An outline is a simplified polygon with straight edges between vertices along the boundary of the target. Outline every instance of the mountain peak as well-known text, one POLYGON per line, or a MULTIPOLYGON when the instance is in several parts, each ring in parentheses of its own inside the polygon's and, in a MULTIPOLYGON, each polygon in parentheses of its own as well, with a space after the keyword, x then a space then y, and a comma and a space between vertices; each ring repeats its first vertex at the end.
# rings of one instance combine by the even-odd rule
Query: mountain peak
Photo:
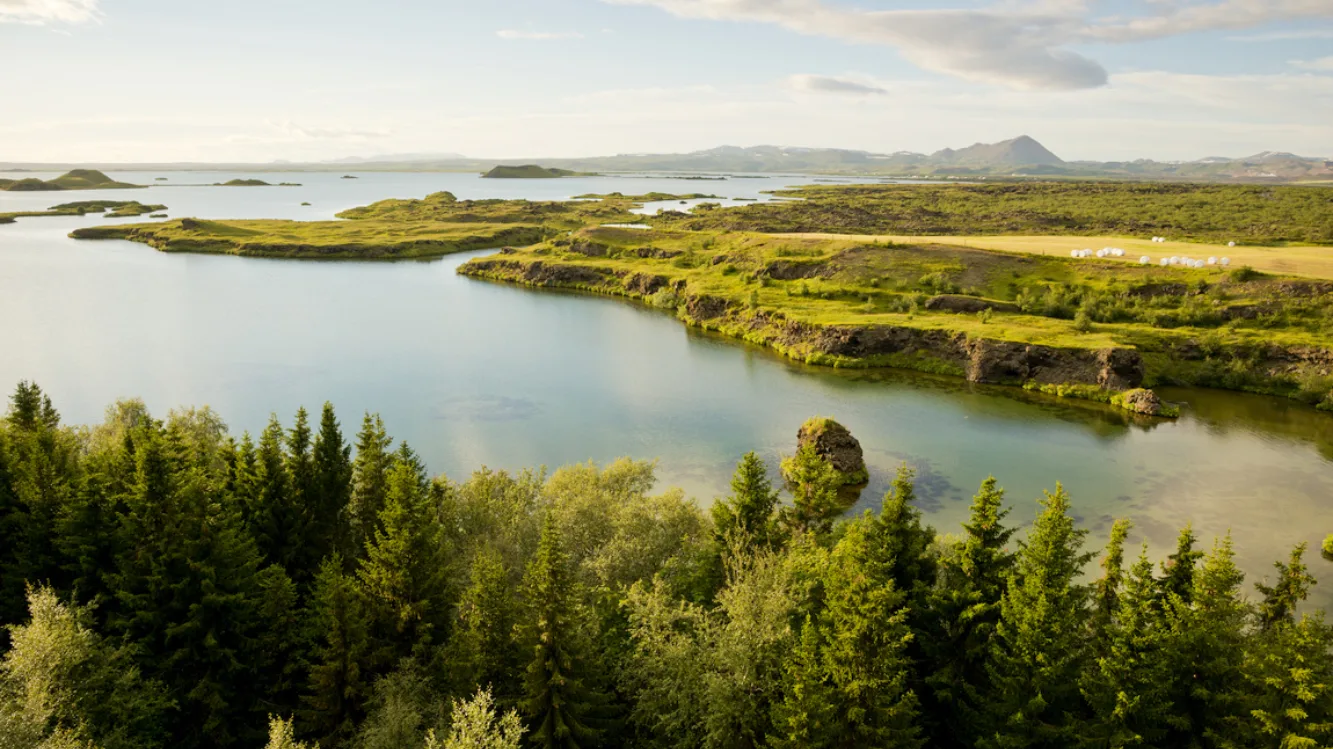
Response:
POLYGON ((1066 163, 1033 138, 1025 134, 1012 139, 993 144, 978 143, 960 150, 944 149, 932 155, 932 159, 952 164, 964 164, 976 166, 989 166, 1012 165, 1016 166, 1039 165, 1057 166, 1066 163))

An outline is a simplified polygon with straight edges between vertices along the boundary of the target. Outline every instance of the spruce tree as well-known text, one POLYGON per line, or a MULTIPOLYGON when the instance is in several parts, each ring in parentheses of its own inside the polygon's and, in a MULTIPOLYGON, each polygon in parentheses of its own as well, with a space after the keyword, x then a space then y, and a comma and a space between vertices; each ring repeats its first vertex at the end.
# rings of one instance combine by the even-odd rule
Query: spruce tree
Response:
POLYGON ((325 402, 322 411, 319 430, 315 438, 312 456, 313 477, 311 493, 306 505, 310 514, 309 554, 307 558, 310 568, 315 569, 324 558, 336 552, 341 552, 345 559, 351 550, 349 530, 348 505, 351 497, 353 472, 350 445, 345 444, 332 404, 325 402))
POLYGON ((713 505, 713 514, 716 536, 719 543, 725 544, 734 535, 738 535, 752 545, 767 546, 774 540, 773 517, 779 496, 768 479, 766 466, 756 453, 750 452, 745 454, 738 465, 731 481, 731 495, 713 505))
POLYGON ((350 536, 350 554, 359 559, 365 552, 367 542, 373 538, 383 509, 387 492, 388 473, 393 462, 390 450, 392 443, 379 416, 366 413, 357 441, 355 460, 353 464, 353 483, 349 506, 350 536))
POLYGON ((577 619, 577 593, 554 513, 548 511, 544 517, 537 552, 528 570, 525 585, 529 609, 523 637, 532 656, 526 671, 524 708, 532 727, 529 738, 532 745, 544 749, 573 749, 595 743, 600 733, 593 725, 599 699, 588 686, 582 652, 582 637, 577 619))
POLYGON ((1095 584, 1093 594, 1093 619, 1092 623, 1094 640, 1105 643, 1101 636, 1109 629, 1120 608, 1120 595, 1124 580, 1124 544, 1132 525, 1130 521, 1122 519, 1113 523, 1108 542, 1101 564, 1103 574, 1095 584))
POLYGON ((984 480, 971 506, 969 521, 963 526, 965 534, 955 553, 942 558, 940 584, 932 596, 929 609, 934 625, 923 640, 928 689, 921 697, 928 708, 923 713, 933 747, 973 747, 985 729, 983 696, 988 693, 989 676, 986 669, 1007 578, 1014 564, 1014 555, 1006 548, 1016 529, 1003 525, 1010 511, 1004 507, 1004 493, 993 476, 984 480))
POLYGON ((1288 563, 1275 562, 1274 566, 1278 571, 1278 577, 1272 586, 1257 582, 1255 587, 1263 596, 1258 611, 1260 624, 1263 629, 1269 630, 1278 625, 1293 622, 1297 605, 1308 597, 1309 590, 1317 581, 1309 572, 1303 561, 1303 556, 1308 547, 1304 542, 1293 549, 1288 563))
POLYGON ((839 745, 839 737, 847 734, 844 726, 840 725, 832 689, 824 660, 822 635, 818 626, 807 616, 798 645, 784 666, 783 699, 774 704, 772 722, 776 734, 769 737, 769 744, 775 749, 830 749, 839 745))
POLYGON ((1198 561, 1203 558, 1204 553, 1193 549, 1198 540, 1191 527, 1187 525, 1180 532, 1176 551, 1169 556, 1167 561, 1163 566, 1163 577, 1161 581, 1162 596, 1176 596, 1184 602, 1189 603, 1193 588, 1193 578, 1198 561))
POLYGON ((1171 635, 1169 641, 1175 652, 1165 655, 1173 673, 1170 698, 1180 718, 1161 745, 1221 749, 1234 747, 1239 725, 1245 722, 1247 708, 1242 688, 1242 668, 1248 640, 1247 625, 1252 609, 1240 594, 1244 576, 1235 565, 1231 537, 1217 540, 1195 573, 1190 604, 1178 601, 1169 608, 1171 635))
MULTIPOLYGON (((1171 678, 1176 664, 1172 656, 1171 633, 1157 599, 1157 582, 1145 547, 1129 574, 1123 592, 1117 596, 1116 607, 1105 627, 1099 634, 1101 655, 1085 669, 1081 679, 1083 693, 1093 713, 1078 732, 1079 745, 1089 747, 1161 746, 1174 720, 1174 706, 1171 697, 1171 678)), ((1113 531, 1112 546, 1123 540, 1124 534, 1113 531)))
POLYGON ((312 585, 306 637, 311 644, 310 669, 303 701, 302 722, 308 733, 316 737, 320 746, 341 746, 354 735, 357 724, 364 715, 365 702, 368 697, 370 677, 366 669, 370 644, 364 598, 354 578, 344 573, 342 559, 336 553, 324 559, 312 585))
POLYGON ((839 733, 836 747, 878 746, 911 748, 923 745, 917 721, 918 700, 911 687, 912 673, 909 646, 914 636, 909 624, 911 596, 900 590, 895 576, 904 566, 898 565, 894 547, 903 537, 893 532, 895 521, 886 522, 883 513, 879 518, 864 517, 851 523, 832 551, 825 577, 824 662, 833 690, 832 696, 839 733))
POLYGON ((357 572, 358 580, 365 595, 367 611, 374 628, 377 661, 391 668, 401 659, 412 656, 422 663, 429 663, 435 655, 432 646, 441 645, 448 637, 448 615, 452 604, 448 589, 449 560, 446 555, 443 533, 429 507, 429 486, 420 463, 404 448, 387 477, 386 503, 357 572))
POLYGON ((253 536, 264 561, 282 566, 290 577, 299 579, 306 519, 304 509, 295 493, 288 471, 288 459, 283 446, 285 441, 283 429, 274 414, 261 435, 256 456, 256 479, 258 491, 254 504, 249 511, 253 536))
POLYGON ((831 529, 833 521, 843 508, 838 492, 843 483, 843 477, 831 464, 817 453, 811 443, 799 448, 797 454, 782 461, 782 471, 786 486, 793 499, 792 505, 783 509, 782 522, 789 534, 796 535, 807 533, 818 535, 826 534, 831 529))
POLYGON ((1080 709, 1082 702, 1077 680, 1084 664, 1086 649, 1086 591, 1075 582, 1091 555, 1081 552, 1085 531, 1076 528, 1070 513, 1070 500, 1063 488, 1058 485, 1054 494, 1048 493, 1040 503, 1042 508, 1026 540, 1021 543, 1014 570, 1001 604, 1001 615, 992 644, 989 692, 986 698, 991 725, 979 745, 988 749, 1056 748, 1069 746, 1075 739, 1075 726, 1069 717, 1080 709))
POLYGON ((1248 721, 1241 726, 1250 746, 1321 749, 1333 745, 1333 654, 1333 631, 1320 612, 1296 622, 1285 620, 1271 624, 1263 634, 1252 641, 1244 669, 1247 692, 1248 721))
POLYGON ((473 560, 470 573, 470 583, 462 595, 458 609, 457 632, 451 643, 452 661, 464 665, 465 674, 458 685, 465 694, 480 688, 487 690, 501 706, 516 705, 520 695, 523 653, 514 640, 514 628, 518 621, 519 610, 513 595, 513 586, 502 554, 491 545, 480 548, 473 560))

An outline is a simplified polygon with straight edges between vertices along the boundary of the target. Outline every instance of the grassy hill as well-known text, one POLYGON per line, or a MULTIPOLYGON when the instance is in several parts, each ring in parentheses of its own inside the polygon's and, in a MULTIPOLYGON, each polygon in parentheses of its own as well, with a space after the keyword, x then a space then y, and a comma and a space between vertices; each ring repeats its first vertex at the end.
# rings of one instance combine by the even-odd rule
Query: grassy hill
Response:
POLYGON ((547 179, 589 175, 569 170, 548 168, 537 165, 530 165, 512 166, 498 165, 483 175, 484 178, 501 179, 547 179))
POLYGON ((59 177, 49 180, 42 180, 35 178, 27 178, 16 180, 0 179, 0 190, 13 191, 46 191, 141 188, 146 186, 114 181, 101 171, 84 169, 74 169, 59 177))
POLYGON ((137 201, 120 201, 96 200, 67 203, 54 206, 45 211, 36 211, 5 213, 0 213, 0 224, 13 223, 17 218, 24 217, 57 216, 76 216, 105 213, 109 218, 137 216, 166 210, 166 206, 158 204, 144 204, 137 201))

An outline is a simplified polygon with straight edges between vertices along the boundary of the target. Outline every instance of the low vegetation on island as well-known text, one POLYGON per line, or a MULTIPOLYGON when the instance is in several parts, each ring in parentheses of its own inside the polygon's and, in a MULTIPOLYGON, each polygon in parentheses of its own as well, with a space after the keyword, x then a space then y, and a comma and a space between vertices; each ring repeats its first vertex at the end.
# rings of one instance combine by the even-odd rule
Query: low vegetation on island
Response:
POLYGON ((303 186, 299 183, 293 183, 283 182, 276 185, 260 179, 252 178, 236 178, 220 183, 214 183, 214 186, 243 187, 262 187, 273 186, 296 187, 303 186))
POLYGON ((0 190, 20 192, 25 191, 53 191, 107 189, 130 189, 143 188, 147 186, 114 181, 99 170, 75 169, 59 177, 48 180, 33 178, 12 179, 0 178, 0 190))
POLYGON ((1139 390, 1163 385, 1195 385, 1283 395, 1333 410, 1333 263, 1325 246, 1333 242, 1333 190, 1301 187, 1068 183, 1048 184, 913 186, 881 185, 823 186, 801 190, 797 200, 724 208, 705 203, 690 213, 634 214, 633 209, 662 195, 607 195, 566 202, 460 201, 444 192, 419 200, 389 200, 344 212, 338 222, 182 220, 77 230, 76 238, 127 238, 169 251, 225 252, 283 257, 348 258, 428 257, 468 249, 506 247, 500 254, 465 262, 459 271, 472 277, 632 297, 676 314, 683 322, 764 346, 810 364, 853 367, 900 367, 1028 388, 1051 395, 1087 399, 1146 415, 1173 416, 1175 407, 1139 390), (1121 256, 1069 257, 1093 233, 1130 249, 1121 256), (1185 256, 1189 263, 1166 264, 1164 253, 1185 256), (617 227, 647 222, 649 229, 617 227))
POLYGON ((584 176, 596 176, 595 174, 555 168, 548 168, 537 165, 499 165, 483 174, 483 178, 500 179, 545 179, 584 176))
POLYGON ((914 474, 903 466, 877 508, 846 518, 845 476, 809 441, 783 462, 779 488, 754 452, 740 459, 729 492, 707 511, 676 489, 656 490, 653 463, 628 460, 516 473, 481 468, 467 478, 431 477, 412 447, 392 440, 380 418, 367 413, 351 443, 330 404, 314 419, 302 408, 287 428, 274 416, 260 434, 235 437, 211 408, 187 408, 156 418, 136 399, 113 404, 102 424, 71 428, 37 386, 22 383, 0 423, 0 737, 6 747, 154 749, 339 749, 684 747, 778 749, 1129 746, 1323 747, 1333 713, 1333 626, 1307 603, 1317 577, 1302 543, 1253 584, 1236 563, 1247 537, 1201 538, 1187 526, 1166 559, 1152 559, 1123 519, 1097 540, 1077 521, 1077 502, 1057 483, 1044 497, 1009 497, 993 477, 982 482, 963 526, 937 532, 918 510, 914 474))
POLYGON ((137 201, 121 201, 95 200, 69 203, 56 205, 44 211, 0 213, 0 224, 15 222, 16 218, 50 216, 78 216, 90 214, 103 214, 109 218, 138 216, 164 210, 167 206, 158 204, 144 204, 137 201))
POLYGON ((452 253, 510 245, 531 245, 551 237, 556 233, 602 220, 634 220, 627 203, 619 206, 599 203, 504 201, 499 200, 459 201, 451 194, 443 191, 419 200, 388 200, 338 213, 340 221, 241 220, 221 221, 186 218, 160 223, 115 225, 74 230, 70 236, 83 239, 126 239, 141 242, 167 252, 197 252, 300 259, 391 259, 436 257, 452 253))

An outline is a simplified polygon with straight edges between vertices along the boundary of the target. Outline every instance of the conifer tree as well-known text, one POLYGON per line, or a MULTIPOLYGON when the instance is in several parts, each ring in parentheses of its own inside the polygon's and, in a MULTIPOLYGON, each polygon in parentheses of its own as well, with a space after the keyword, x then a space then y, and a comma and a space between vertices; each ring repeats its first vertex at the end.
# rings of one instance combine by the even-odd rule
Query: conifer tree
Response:
POLYGON ((310 669, 302 714, 304 724, 321 746, 340 746, 354 735, 357 723, 364 715, 364 707, 369 691, 369 676, 365 669, 369 656, 368 625, 362 593, 354 578, 344 573, 342 559, 336 554, 324 559, 312 585, 307 637, 311 643, 310 669))
POLYGON ((1333 631, 1320 612, 1295 622, 1284 620, 1272 623, 1264 633, 1252 641, 1244 669, 1248 691, 1246 702, 1249 721, 1242 726, 1251 746, 1274 746, 1282 748, 1321 749, 1333 744, 1333 655, 1333 631))
POLYGON ((1013 566, 1015 557, 1006 547, 1016 529, 1003 525, 1010 511, 1004 507, 1004 493, 993 476, 984 480, 971 506, 969 521, 963 526, 965 534, 955 553, 941 559, 941 582, 931 599, 929 610, 935 623, 922 643, 926 658, 928 690, 921 696, 929 708, 924 712, 932 746, 974 747, 984 727, 982 697, 988 690, 989 676, 986 669, 1007 578, 1013 566))
POLYGON ((350 550, 348 507, 351 497, 353 472, 350 445, 345 444, 332 404, 326 402, 323 407, 319 431, 315 437, 312 457, 313 471, 313 484, 307 505, 311 523, 309 564, 314 570, 325 557, 341 550, 345 559, 350 550))
POLYGON ((537 553, 528 570, 525 585, 529 606, 524 637, 532 657, 526 671, 524 709, 532 725, 529 740, 534 747, 572 749, 594 743, 600 732, 592 725, 600 698, 587 686, 577 613, 577 593, 554 514, 548 511, 544 518, 537 553))
POLYGON ((1076 684, 1086 654, 1085 590, 1075 583, 1090 555, 1081 552, 1085 531, 1076 528, 1069 513, 1070 499, 1058 484, 1054 494, 1048 493, 1040 503, 1042 508, 1026 540, 1021 543, 1013 573, 1001 603, 1001 616, 993 641, 989 693, 986 698, 991 725, 979 745, 988 749, 1052 748, 1069 746, 1074 740, 1074 725, 1069 717, 1080 709, 1082 701, 1076 684))
POLYGON ((1257 582, 1255 588, 1263 595, 1258 611, 1260 624, 1263 629, 1268 630, 1280 624, 1287 624, 1293 621, 1297 605, 1308 597, 1309 590, 1317 581, 1309 572, 1303 561, 1303 556, 1308 547, 1304 542, 1293 549, 1288 563, 1275 562, 1274 566, 1278 571, 1278 577, 1272 586, 1257 582))
POLYGON ((485 546, 478 551, 471 565, 470 584, 463 594, 458 609, 458 630, 452 641, 453 662, 467 665, 462 692, 466 692, 481 688, 491 693, 502 706, 516 704, 521 692, 522 652, 514 641, 514 628, 518 621, 518 608, 514 599, 509 573, 501 553, 492 546, 485 546))
POLYGON ((850 523, 832 552, 825 577, 824 662, 833 691, 832 697, 839 734, 837 747, 887 746, 908 749, 922 745, 917 719, 918 700, 910 685, 912 675, 909 646, 913 636, 908 620, 910 596, 899 589, 895 576, 905 565, 897 565, 894 546, 903 539, 893 518, 886 522, 884 515, 894 512, 888 509, 878 518, 867 516, 850 523))
POLYGON ((770 739, 770 745, 775 749, 829 749, 838 746, 839 735, 845 735, 845 728, 838 723, 839 718, 824 661, 822 637, 819 627, 807 616, 798 645, 784 667, 783 699, 773 705, 773 726, 776 732, 770 739))
POLYGON ((1172 726, 1162 746, 1184 746, 1217 749, 1234 747, 1238 726, 1243 723, 1246 710, 1241 686, 1243 660, 1249 638, 1246 631, 1251 609, 1240 595, 1244 577, 1235 564, 1231 538, 1227 536, 1217 541, 1196 572, 1189 605, 1177 600, 1168 611, 1171 630, 1170 641, 1176 652, 1165 655, 1172 671, 1170 700, 1181 720, 1172 726))
MULTIPOLYGON (((1085 668, 1082 678, 1082 691, 1092 710, 1092 716, 1077 733, 1080 746, 1092 747, 1162 746, 1174 717, 1170 693, 1172 670, 1175 665, 1171 656, 1171 633, 1165 625, 1165 617, 1157 601, 1157 582, 1145 547, 1138 561, 1131 570, 1122 593, 1117 595, 1116 608, 1099 637, 1104 641, 1098 648, 1103 654, 1085 668)), ((1125 535, 1113 530, 1111 556, 1120 551, 1115 548, 1125 535)))
POLYGON ((264 562, 281 565, 290 577, 299 577, 306 517, 293 488, 288 471, 288 458, 285 453, 283 429, 275 416, 271 416, 267 426, 261 435, 256 456, 257 497, 249 512, 252 533, 264 562))
POLYGON ((1101 564, 1103 574, 1094 585, 1092 623, 1095 641, 1105 642, 1101 635, 1109 629, 1120 608, 1120 595, 1124 580, 1124 544, 1132 525, 1130 521, 1122 519, 1113 523, 1108 542, 1101 564))
POLYGON ((1162 596, 1176 596, 1186 603, 1190 603, 1193 587, 1193 578, 1198 561, 1204 557, 1204 552, 1194 550, 1197 539, 1191 527, 1187 525, 1180 532, 1176 551, 1168 557, 1167 561, 1163 566, 1164 575, 1161 581, 1162 596))
POLYGON ((367 542, 374 537, 387 494, 388 474, 393 462, 390 450, 392 443, 379 416, 366 413, 357 441, 355 460, 353 464, 353 481, 349 509, 351 554, 358 558, 364 555, 367 542))
POLYGON ((734 534, 738 534, 753 545, 765 546, 774 541, 773 516, 779 497, 767 477, 767 467, 755 452, 744 454, 731 480, 731 495, 712 506, 716 535, 719 542, 724 543, 734 534))
POLYGON ((428 663, 433 656, 432 646, 442 644, 448 636, 447 625, 450 605, 447 587, 449 564, 443 544, 443 534, 428 506, 428 483, 419 461, 405 447, 387 476, 386 503, 357 573, 358 580, 365 595, 367 611, 374 628, 378 662, 391 667, 400 659, 415 655, 419 662, 428 663))
POLYGON ((844 482, 841 474, 826 460, 818 454, 811 443, 801 447, 796 454, 782 461, 782 472, 787 488, 793 499, 793 504, 783 509, 782 522, 789 534, 796 535, 807 533, 822 535, 831 529, 833 521, 841 510, 841 503, 838 492, 844 482))

